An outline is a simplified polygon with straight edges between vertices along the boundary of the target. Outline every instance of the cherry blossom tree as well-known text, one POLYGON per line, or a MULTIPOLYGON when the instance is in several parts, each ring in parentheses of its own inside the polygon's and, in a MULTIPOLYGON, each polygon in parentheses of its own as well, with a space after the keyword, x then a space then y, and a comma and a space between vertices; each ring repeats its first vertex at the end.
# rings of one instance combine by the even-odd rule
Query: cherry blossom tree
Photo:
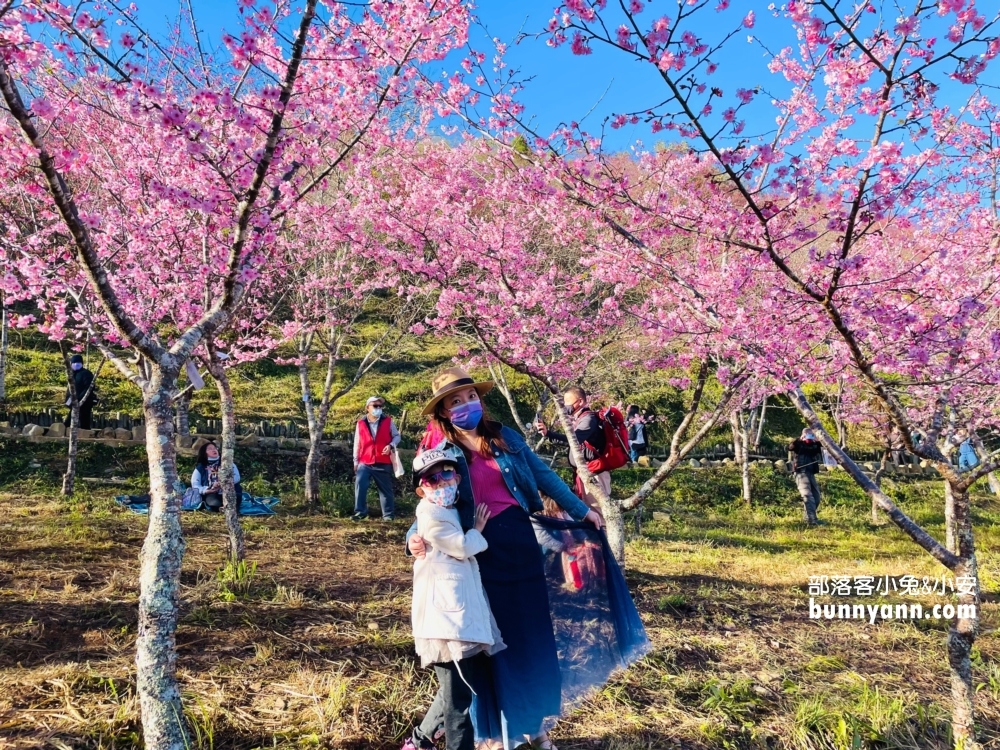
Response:
MULTIPOLYGON (((646 120, 654 131, 673 133, 696 145, 687 153, 648 155, 647 175, 669 162, 658 189, 630 184, 608 161, 590 160, 587 171, 577 169, 577 190, 599 193, 659 223, 663 235, 695 236, 707 252, 730 254, 736 279, 755 277, 767 288, 767 303, 756 305, 746 327, 727 331, 731 338, 758 341, 754 367, 785 384, 795 404, 827 449, 897 526, 960 579, 959 605, 979 605, 978 574, 968 492, 970 485, 995 467, 993 460, 961 476, 948 459, 946 446, 974 431, 996 427, 994 408, 983 408, 973 393, 996 390, 996 272, 990 259, 997 252, 996 166, 994 107, 976 84, 1000 50, 997 16, 986 17, 973 2, 917 0, 909 10, 811 0, 794 0, 774 10, 777 21, 789 24, 798 44, 768 53, 775 86, 753 81, 733 92, 712 83, 736 40, 759 23, 753 11, 726 24, 728 1, 678 3, 675 14, 655 16, 641 3, 574 2, 559 5, 547 31, 551 45, 569 44, 577 55, 603 44, 652 68, 663 82, 662 104, 616 115, 611 126, 646 120), (951 550, 914 522, 855 464, 824 428, 801 386, 808 381, 832 385, 845 376, 845 387, 863 389, 887 414, 907 449, 931 464, 947 484, 955 541, 951 550), (776 129, 760 138, 746 133, 746 113, 765 88, 773 90, 776 129), (705 24, 710 39, 700 34, 693 21, 716 8, 724 21, 705 24)), ((947 634, 956 746, 975 747, 970 653, 979 620, 959 615, 947 634)), ((750 302, 736 283, 728 295, 718 288, 709 298, 715 305, 750 302)), ((586 138, 568 127, 564 138, 579 143, 586 138)))
MULTIPOLYGON (((291 279, 294 290, 289 299, 291 313, 281 327, 280 339, 294 344, 295 357, 279 360, 296 365, 308 424, 310 445, 305 468, 305 497, 311 509, 317 508, 320 500, 319 472, 323 458, 323 437, 333 406, 360 383, 389 351, 402 352, 411 326, 423 312, 423 295, 411 285, 405 284, 397 271, 380 263, 379 238, 342 223, 339 228, 328 211, 317 206, 308 226, 296 227, 299 239, 294 248, 297 260, 291 279), (308 368, 312 360, 325 362, 325 374, 317 390, 308 368), (346 380, 338 380, 338 370, 348 359, 358 359, 346 380)), ((367 214, 367 206, 356 206, 342 209, 347 214, 358 209, 367 214)))
MULTIPOLYGON (((272 247, 284 221, 356 151, 402 135, 386 113, 424 93, 424 83, 412 73, 420 62, 438 58, 465 39, 468 12, 458 0, 351 3, 307 0, 299 11, 283 1, 263 8, 241 2, 243 30, 223 37, 224 49, 212 60, 198 40, 156 39, 142 30, 134 6, 120 8, 112 1, 87 9, 38 0, 16 0, 0 5, 0 91, 2 95, 0 201, 11 212, 24 193, 39 205, 42 231, 17 235, 18 223, 9 224, 5 255, 28 281, 43 312, 45 333, 58 338, 67 325, 83 325, 111 362, 142 390, 152 498, 140 574, 137 680, 146 747, 179 750, 187 745, 176 668, 175 633, 180 569, 183 553, 172 417, 178 374, 199 343, 226 330, 254 278, 268 273, 272 247), (199 289, 207 281, 213 289, 207 309, 196 292, 187 302, 186 327, 177 330, 164 325, 168 310, 156 308, 158 289, 199 289), (133 364, 114 353, 112 346, 126 347, 136 354, 133 364), (210 235, 210 262, 200 262, 206 230, 210 235), (108 31, 119 24, 124 32, 114 41, 108 31), (72 292, 75 306, 59 301, 72 292)), ((159 307, 175 307, 176 299, 168 294, 159 307)))

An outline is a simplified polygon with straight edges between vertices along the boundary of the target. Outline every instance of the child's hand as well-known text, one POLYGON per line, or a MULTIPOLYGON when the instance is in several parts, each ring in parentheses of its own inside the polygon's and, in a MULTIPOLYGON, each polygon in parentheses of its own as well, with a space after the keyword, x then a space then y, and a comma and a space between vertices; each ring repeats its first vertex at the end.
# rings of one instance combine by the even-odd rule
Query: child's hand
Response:
POLYGON ((483 531, 491 515, 487 505, 480 505, 476 507, 474 528, 479 532, 483 531))

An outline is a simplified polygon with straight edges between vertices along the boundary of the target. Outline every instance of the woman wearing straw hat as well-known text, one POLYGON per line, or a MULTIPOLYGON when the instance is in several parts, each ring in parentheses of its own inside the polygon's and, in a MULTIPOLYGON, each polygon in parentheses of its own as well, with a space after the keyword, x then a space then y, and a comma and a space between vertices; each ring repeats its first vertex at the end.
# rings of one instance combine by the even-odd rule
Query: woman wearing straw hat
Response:
MULTIPOLYGON (((543 730, 546 722, 561 715, 561 681, 542 559, 529 514, 543 509, 540 492, 550 497, 576 520, 588 520, 600 529, 601 521, 530 448, 519 433, 491 419, 484 409, 481 398, 494 387, 492 381, 475 381, 459 366, 447 369, 432 380, 433 395, 422 412, 431 417, 428 444, 442 438, 454 446, 460 477, 458 509, 463 526, 472 527, 475 505, 487 505, 492 517, 485 530, 489 549, 477 556, 483 585, 507 649, 488 660, 490 668, 476 671, 474 717, 477 739, 485 747, 511 750, 527 738, 533 746, 547 750, 553 747, 543 730)), ((408 535, 407 548, 415 556, 424 555, 424 545, 414 524, 408 535)))

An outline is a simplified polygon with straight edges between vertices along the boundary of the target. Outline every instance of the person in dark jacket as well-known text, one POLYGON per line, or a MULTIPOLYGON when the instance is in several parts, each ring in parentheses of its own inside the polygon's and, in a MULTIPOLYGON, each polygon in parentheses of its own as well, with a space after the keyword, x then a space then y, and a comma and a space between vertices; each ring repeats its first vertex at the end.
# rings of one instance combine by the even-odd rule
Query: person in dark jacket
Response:
MULTIPOLYGON (((74 354, 70 361, 71 370, 77 398, 80 400, 80 417, 79 429, 92 429, 92 412, 96 399, 94 387, 94 374, 84 366, 83 357, 78 354, 74 354)), ((67 406, 72 407, 72 396, 67 386, 65 402, 67 406)), ((65 419, 64 423, 68 428, 71 422, 72 408, 65 419)))
MULTIPOLYGON (((580 445, 584 461, 589 462, 597 458, 605 450, 606 440, 602 423, 597 413, 589 407, 587 394, 582 388, 574 386, 567 389, 563 395, 564 405, 574 424, 574 433, 580 445)), ((575 486, 578 496, 604 521, 598 498, 584 484, 578 473, 575 486)), ((540 419, 536 425, 541 435, 554 442, 569 444, 565 434, 550 431, 540 419)), ((606 495, 611 496, 611 472, 605 471, 594 475, 606 495)), ((571 452, 569 458, 570 465, 577 468, 571 452)))
POLYGON ((820 495, 818 483, 816 477, 822 462, 822 448, 811 429, 807 427, 802 433, 800 438, 791 442, 788 449, 791 455, 792 467, 797 487, 803 500, 805 521, 810 525, 818 524, 817 512, 820 501, 820 495))
POLYGON ((645 416, 637 405, 633 404, 628 407, 626 415, 626 422, 628 426, 628 433, 630 453, 630 459, 633 463, 637 462, 639 457, 648 455, 648 444, 646 422, 645 416))

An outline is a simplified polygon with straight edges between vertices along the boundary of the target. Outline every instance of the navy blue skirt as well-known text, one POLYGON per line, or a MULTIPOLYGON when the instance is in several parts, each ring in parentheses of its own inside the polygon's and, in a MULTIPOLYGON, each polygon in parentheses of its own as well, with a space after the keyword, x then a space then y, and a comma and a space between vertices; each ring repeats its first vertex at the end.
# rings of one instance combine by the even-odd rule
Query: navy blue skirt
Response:
POLYGON ((503 740, 505 746, 510 748, 541 732, 547 721, 560 715, 562 684, 542 555, 530 518, 520 506, 513 506, 490 519, 483 533, 490 547, 477 556, 484 589, 501 634, 507 648, 488 660, 489 668, 474 677, 473 717, 477 742, 489 739, 503 740))

